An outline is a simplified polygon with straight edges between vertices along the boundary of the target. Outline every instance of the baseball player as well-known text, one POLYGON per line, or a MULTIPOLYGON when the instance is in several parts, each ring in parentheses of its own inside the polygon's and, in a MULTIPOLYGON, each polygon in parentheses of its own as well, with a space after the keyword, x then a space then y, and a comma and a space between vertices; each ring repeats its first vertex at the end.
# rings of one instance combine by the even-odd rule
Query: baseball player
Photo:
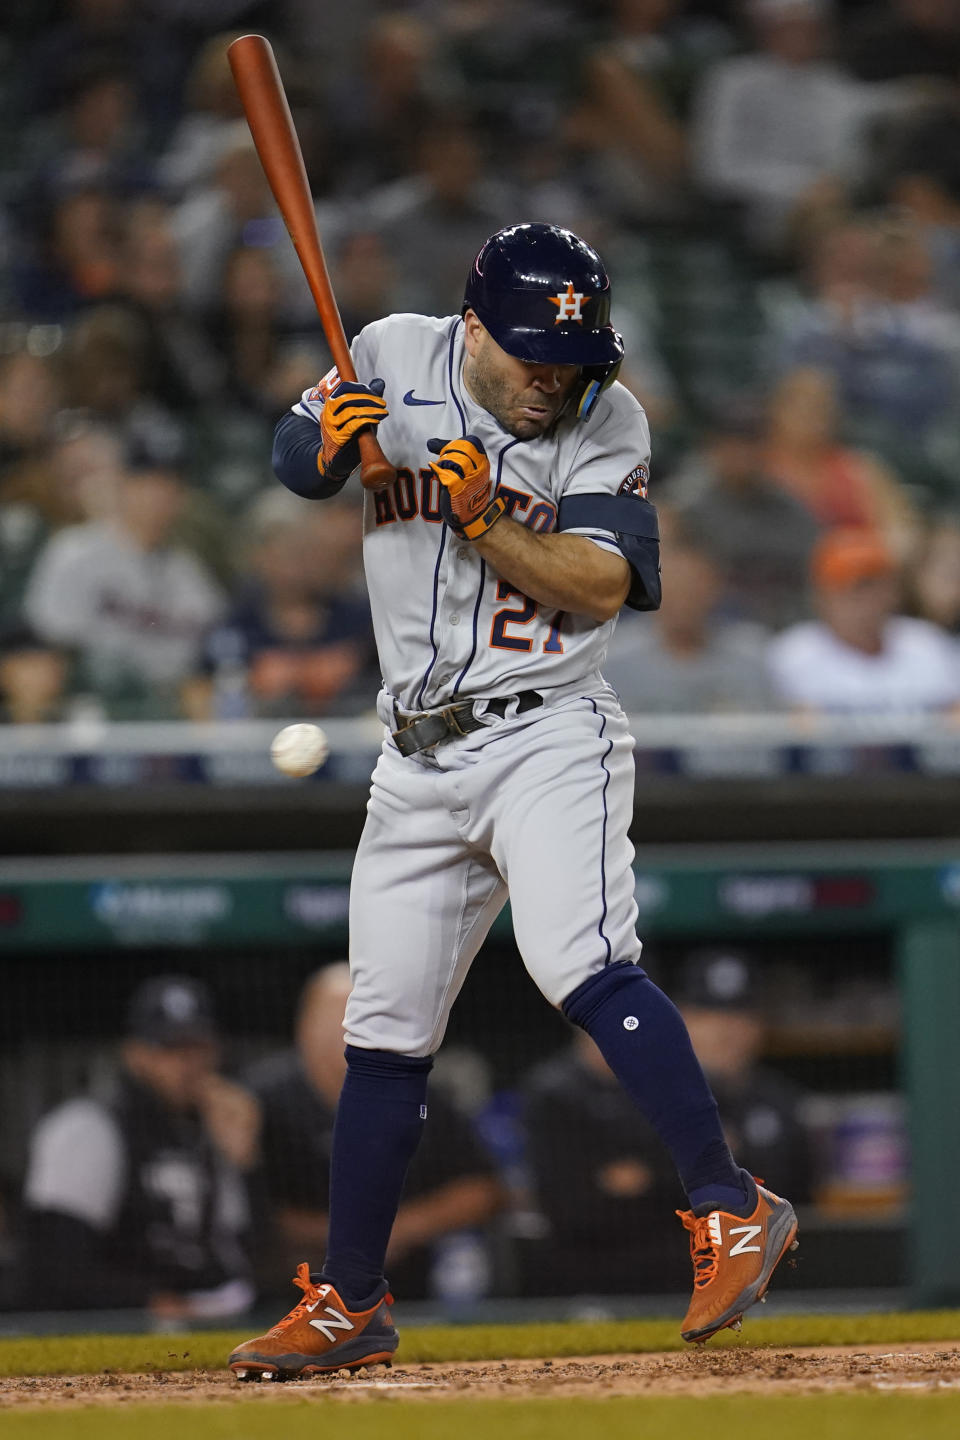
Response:
POLYGON ((317 500, 338 492, 359 463, 357 433, 372 426, 398 473, 393 485, 365 496, 365 566, 384 685, 377 705, 386 730, 353 872, 350 919, 352 991, 345 1017, 347 1070, 334 1129, 327 1258, 319 1275, 299 1267, 302 1300, 275 1328, 235 1349, 228 1362, 239 1379, 285 1378, 388 1361, 398 1344, 382 1265, 406 1170, 426 1116, 428 1072, 469 967, 509 893, 516 940, 527 969, 548 1000, 588 1033, 669 1150, 688 1197, 695 1289, 681 1333, 696 1342, 733 1323, 760 1297, 796 1232, 794 1211, 734 1163, 679 1012, 641 969, 628 829, 634 796, 633 744, 621 706, 599 671, 621 606, 655 610, 660 602, 657 518, 646 497, 650 440, 643 409, 616 379, 623 345, 610 323, 610 284, 600 257, 571 231, 525 223, 497 232, 474 260, 460 317, 390 316, 365 328, 352 345, 356 372, 370 383, 345 383, 333 371, 277 425, 273 466, 284 485, 317 500))

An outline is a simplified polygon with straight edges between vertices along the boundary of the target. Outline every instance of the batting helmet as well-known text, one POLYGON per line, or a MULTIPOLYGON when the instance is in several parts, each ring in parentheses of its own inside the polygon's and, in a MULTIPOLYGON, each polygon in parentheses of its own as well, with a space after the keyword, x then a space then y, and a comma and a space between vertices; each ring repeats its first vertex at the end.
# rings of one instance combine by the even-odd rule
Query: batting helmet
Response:
POLYGON ((511 356, 533 363, 575 365, 580 367, 582 384, 572 397, 579 418, 587 419, 601 390, 614 381, 623 356, 623 342, 610 323, 610 280, 598 254, 571 231, 543 223, 524 223, 502 229, 487 240, 473 263, 467 282, 461 314, 472 309, 499 345, 511 356))

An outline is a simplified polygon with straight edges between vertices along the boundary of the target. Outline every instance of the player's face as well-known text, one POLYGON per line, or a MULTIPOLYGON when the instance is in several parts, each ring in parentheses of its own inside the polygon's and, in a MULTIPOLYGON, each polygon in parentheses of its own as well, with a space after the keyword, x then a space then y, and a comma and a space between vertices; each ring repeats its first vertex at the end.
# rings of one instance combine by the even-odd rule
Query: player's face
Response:
POLYGON ((124 1058, 129 1071, 158 1095, 165 1104, 175 1109, 191 1109, 199 1103, 211 1077, 216 1071, 218 1056, 217 1046, 211 1042, 192 1042, 170 1046, 131 1040, 124 1046, 124 1058))
POLYGON ((546 432, 555 421, 569 396, 579 374, 577 366, 538 364, 521 360, 504 351, 472 312, 468 312, 465 330, 466 357, 464 367, 464 379, 471 396, 492 415, 508 433, 521 440, 533 439, 546 432))

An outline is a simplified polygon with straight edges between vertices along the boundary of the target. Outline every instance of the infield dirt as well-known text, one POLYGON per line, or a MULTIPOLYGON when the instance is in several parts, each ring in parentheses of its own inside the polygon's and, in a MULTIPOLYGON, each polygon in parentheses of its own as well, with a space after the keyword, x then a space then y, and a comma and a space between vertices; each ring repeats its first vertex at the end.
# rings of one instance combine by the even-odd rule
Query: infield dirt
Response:
POLYGON ((104 1372, 92 1375, 0 1378, 0 1412, 83 1407, 205 1403, 240 1400, 259 1406, 304 1399, 308 1395, 341 1403, 358 1403, 393 1396, 419 1400, 490 1397, 515 1399, 632 1396, 705 1396, 757 1392, 769 1396, 859 1392, 960 1393, 960 1345, 928 1344, 834 1347, 798 1350, 748 1347, 706 1348, 676 1353, 448 1364, 409 1364, 287 1384, 239 1384, 227 1371, 154 1371, 136 1374, 104 1372))

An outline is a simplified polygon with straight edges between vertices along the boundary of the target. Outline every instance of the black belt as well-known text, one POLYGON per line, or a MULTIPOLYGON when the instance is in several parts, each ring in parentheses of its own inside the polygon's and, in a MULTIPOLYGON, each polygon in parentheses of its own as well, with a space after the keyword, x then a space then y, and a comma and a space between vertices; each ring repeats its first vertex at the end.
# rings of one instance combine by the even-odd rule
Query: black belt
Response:
MULTIPOLYGON (((468 734, 484 727, 484 720, 474 714, 475 698, 434 711, 405 714, 394 705, 394 713, 398 728, 392 732, 392 737, 400 753, 407 756, 432 747, 451 736, 468 734)), ((485 701, 486 711, 504 719, 508 707, 513 699, 517 700, 517 713, 521 714, 543 704, 543 696, 534 690, 525 690, 516 696, 498 697, 485 701)))

